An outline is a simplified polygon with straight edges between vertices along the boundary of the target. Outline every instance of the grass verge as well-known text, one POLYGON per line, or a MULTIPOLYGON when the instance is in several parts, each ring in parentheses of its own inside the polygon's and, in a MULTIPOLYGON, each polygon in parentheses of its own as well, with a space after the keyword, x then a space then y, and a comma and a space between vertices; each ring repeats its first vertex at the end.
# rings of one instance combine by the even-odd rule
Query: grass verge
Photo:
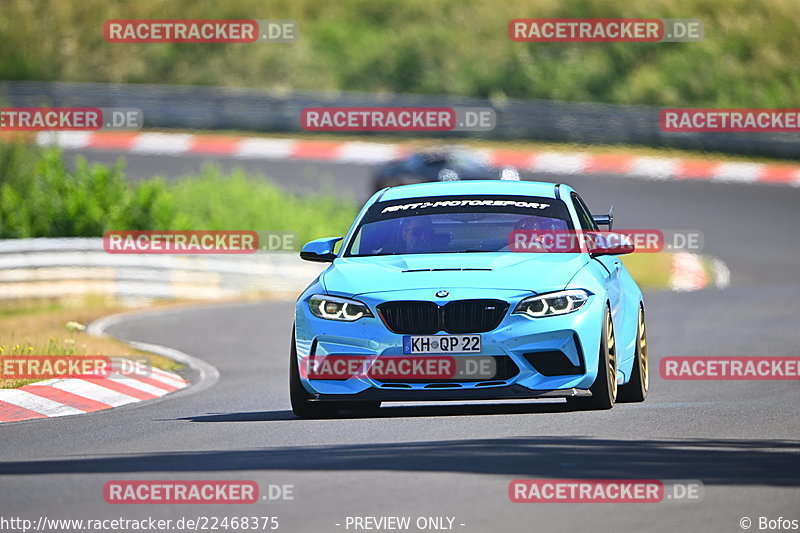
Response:
MULTIPOLYGON (((639 286, 643 289, 671 289, 670 284, 672 276, 674 253, 635 253, 621 257, 622 261, 639 286)), ((714 261, 711 257, 700 255, 699 258, 706 276, 709 281, 709 285, 715 285, 716 275, 714 261)))
POLYGON ((621 257, 621 260, 637 283, 642 289, 663 289, 668 288, 672 269, 673 258, 673 254, 665 253, 634 253, 621 257))
MULTIPOLYGON (((147 358, 152 366, 166 370, 178 370, 181 364, 167 358, 138 350, 110 337, 94 337, 85 332, 81 327, 98 318, 131 309, 104 297, 90 296, 75 300, 37 300, 6 302, 0 303, 0 365, 4 356, 17 355, 72 356, 97 355, 106 356, 134 356, 147 358)), ((0 388, 16 388, 40 380, 34 379, 4 379, 0 375, 0 388)))

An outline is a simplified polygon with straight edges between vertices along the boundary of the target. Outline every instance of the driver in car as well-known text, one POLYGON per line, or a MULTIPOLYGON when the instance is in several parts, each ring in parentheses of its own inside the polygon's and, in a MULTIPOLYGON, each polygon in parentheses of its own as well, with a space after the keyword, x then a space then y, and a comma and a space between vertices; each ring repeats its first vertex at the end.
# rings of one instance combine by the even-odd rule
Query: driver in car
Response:
POLYGON ((428 217, 409 217, 400 220, 400 240, 403 253, 426 253, 438 251, 432 249, 434 238, 434 230, 431 221, 428 217))

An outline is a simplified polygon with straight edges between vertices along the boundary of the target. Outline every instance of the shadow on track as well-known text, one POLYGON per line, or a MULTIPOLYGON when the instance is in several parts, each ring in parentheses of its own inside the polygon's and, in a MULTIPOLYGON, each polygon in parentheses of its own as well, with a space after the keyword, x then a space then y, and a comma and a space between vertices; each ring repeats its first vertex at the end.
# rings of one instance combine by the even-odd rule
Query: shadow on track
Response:
MULTIPOLYGON (((392 418, 407 417, 412 418, 450 416, 475 416, 521 414, 567 413, 572 410, 567 404, 563 403, 539 403, 456 405, 400 406, 386 406, 379 409, 361 410, 345 410, 336 418, 341 419, 380 418, 392 418)), ((240 413, 221 413, 195 416, 178 419, 194 422, 248 422, 294 420, 302 423, 290 410, 280 411, 246 412, 240 413)))
POLYGON ((578 437, 544 436, 513 438, 292 447, 159 453, 36 461, 0 462, 0 475, 20 474, 105 473, 124 474, 146 472, 150 473, 293 470, 298 471, 372 471, 376 470, 468 473, 551 478, 699 479, 708 485, 735 485, 800 486, 800 441, 766 440, 706 440, 698 439, 642 440, 637 441, 578 437))

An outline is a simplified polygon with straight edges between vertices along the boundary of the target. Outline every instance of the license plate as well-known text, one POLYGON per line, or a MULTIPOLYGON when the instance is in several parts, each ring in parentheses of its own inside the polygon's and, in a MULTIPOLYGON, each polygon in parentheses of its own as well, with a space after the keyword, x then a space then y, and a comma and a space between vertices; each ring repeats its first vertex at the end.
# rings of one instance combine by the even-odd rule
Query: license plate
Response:
POLYGON ((403 354, 460 353, 481 353, 481 335, 435 335, 433 336, 403 336, 403 354))

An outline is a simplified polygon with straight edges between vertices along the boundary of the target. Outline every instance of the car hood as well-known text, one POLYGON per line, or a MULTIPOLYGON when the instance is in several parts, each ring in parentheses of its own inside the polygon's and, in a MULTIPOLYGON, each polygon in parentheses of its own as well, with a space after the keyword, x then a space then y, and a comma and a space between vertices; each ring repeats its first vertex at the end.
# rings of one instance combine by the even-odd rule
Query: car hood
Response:
POLYGON ((448 254, 427 254, 349 258, 339 258, 322 274, 322 284, 330 294, 353 295, 392 291, 405 291, 417 289, 466 288, 509 289, 539 292, 561 290, 588 261, 587 254, 539 253, 452 253, 448 254))

